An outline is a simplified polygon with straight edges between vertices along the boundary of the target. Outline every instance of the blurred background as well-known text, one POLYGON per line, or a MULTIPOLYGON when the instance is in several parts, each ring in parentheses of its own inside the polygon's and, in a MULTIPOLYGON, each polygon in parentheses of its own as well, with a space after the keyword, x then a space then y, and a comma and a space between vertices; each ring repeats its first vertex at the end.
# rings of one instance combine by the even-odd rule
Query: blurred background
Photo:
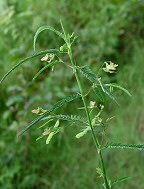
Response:
MULTIPOLYGON (((39 26, 46 25, 50 25, 61 31, 60 18, 69 33, 75 32, 78 37, 74 47, 74 53, 79 65, 88 64, 95 72, 100 68, 104 61, 110 60, 119 65, 117 73, 112 75, 107 74, 103 74, 103 78, 107 81, 117 83, 128 89, 132 95, 132 99, 120 91, 116 91, 117 98, 121 106, 119 107, 109 100, 105 105, 105 117, 117 116, 110 122, 106 140, 111 141, 127 143, 144 143, 144 113, 143 109, 144 103, 144 33, 144 0, 123 0, 119 1, 115 0, 102 0, 98 1, 94 0, 85 1, 81 0, 77 1, 55 0, 0 0, 0 77, 21 59, 33 53, 33 37, 39 26)), ((27 62, 12 73, 0 87, 0 189, 75 189, 102 188, 100 184, 101 181, 96 172, 96 166, 98 166, 97 156, 90 134, 78 140, 74 137, 79 131, 79 127, 67 127, 51 141, 50 145, 45 145, 45 140, 35 141, 41 132, 35 127, 18 140, 16 137, 17 132, 27 125, 35 117, 31 112, 31 110, 40 106, 46 109, 55 102, 77 90, 77 86, 75 80, 70 72, 63 67, 57 67, 54 72, 47 70, 41 74, 35 82, 31 82, 32 78, 43 65, 40 61, 40 56, 27 62)), ((115 186, 115 189, 144 189, 144 152, 140 151, 122 150, 113 150, 104 151, 104 158, 110 179, 114 180, 123 176, 132 176, 132 179, 115 186)), ((56 35, 51 32, 45 31, 39 37, 37 44, 37 50, 44 50, 50 48, 59 48, 63 43, 56 35)), ((74 102, 58 110, 58 113, 74 114, 82 112, 76 109, 77 105, 82 106, 74 102)), ((84 80, 86 89, 89 85, 88 81, 84 80)), ((92 100, 96 100, 93 95, 92 100)), ((66 126, 66 122, 62 122, 66 126)))

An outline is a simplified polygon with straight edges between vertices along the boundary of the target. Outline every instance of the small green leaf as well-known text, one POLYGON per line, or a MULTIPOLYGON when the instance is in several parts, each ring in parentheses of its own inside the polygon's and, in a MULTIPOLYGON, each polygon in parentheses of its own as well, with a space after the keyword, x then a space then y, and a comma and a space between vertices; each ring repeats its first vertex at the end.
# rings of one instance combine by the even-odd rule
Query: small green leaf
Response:
POLYGON ((54 62, 52 62, 43 67, 33 78, 32 80, 35 80, 42 72, 48 68, 53 66, 61 62, 56 61, 54 62))
POLYGON ((72 121, 75 122, 76 121, 81 122, 85 124, 88 124, 87 118, 86 117, 82 117, 77 115, 64 115, 60 114, 58 115, 52 116, 52 118, 56 118, 62 120, 68 121, 72 121))
POLYGON ((109 90, 110 89, 106 89, 108 88, 102 83, 100 78, 99 77, 98 81, 101 87, 102 91, 106 94, 118 105, 119 105, 119 104, 115 97, 109 90))
POLYGON ((57 128, 59 125, 60 124, 59 120, 57 120, 54 126, 54 128, 57 128))
POLYGON ((103 92, 99 86, 95 86, 94 85, 93 90, 95 94, 99 99, 100 101, 104 102, 105 101, 105 97, 103 92))
POLYGON ((92 130, 90 129, 92 128, 88 127, 81 132, 76 135, 76 139, 77 137, 78 139, 82 137, 88 133, 88 131, 92 130))
POLYGON ((122 182, 126 180, 131 179, 131 177, 127 176, 125 177, 124 177, 117 179, 113 182, 111 183, 111 187, 112 186, 118 183, 122 182))
POLYGON ((129 92, 129 91, 122 87, 118 85, 113 83, 114 84, 104 84, 107 86, 118 88, 125 92, 127 95, 132 96, 129 92))
POLYGON ((103 170, 102 169, 98 167, 97 169, 96 167, 96 171, 100 178, 101 176, 103 178, 104 177, 103 170))
POLYGON ((38 128, 42 128, 46 126, 49 122, 53 121, 54 120, 49 118, 49 120, 38 128))
POLYGON ((60 47, 60 51, 63 52, 68 50, 67 44, 66 43, 60 47))
POLYGON ((39 136, 36 140, 37 141, 43 138, 45 136, 43 135, 39 136))
POLYGON ((93 83, 97 80, 97 77, 95 73, 87 66, 83 66, 81 67, 77 67, 77 68, 80 72, 81 73, 89 80, 93 83))
POLYGON ((55 134, 54 132, 51 132, 48 136, 46 140, 46 144, 49 144, 55 134))

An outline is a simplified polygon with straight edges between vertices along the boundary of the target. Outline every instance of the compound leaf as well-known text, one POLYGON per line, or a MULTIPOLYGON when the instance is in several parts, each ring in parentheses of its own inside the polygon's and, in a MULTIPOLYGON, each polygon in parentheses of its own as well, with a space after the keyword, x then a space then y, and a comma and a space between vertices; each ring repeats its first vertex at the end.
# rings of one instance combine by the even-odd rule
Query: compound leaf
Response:
POLYGON ((105 148, 116 148, 127 149, 131 149, 144 150, 144 144, 125 144, 117 143, 109 142, 111 143, 107 143, 104 147, 105 148))
POLYGON ((94 85, 93 90, 95 94, 100 100, 100 101, 104 102, 105 100, 105 96, 103 92, 99 86, 95 86, 94 85))
POLYGON ((127 95, 132 96, 126 88, 125 90, 125 88, 118 85, 114 83, 110 83, 112 84, 106 84, 106 86, 108 86, 118 88, 125 92, 127 95))
MULTIPOLYGON (((82 66, 84 67, 77 67, 77 68, 80 72, 81 73, 90 81, 93 83, 100 85, 101 88, 103 92, 107 95, 114 101, 119 105, 119 104, 116 99, 114 95, 109 91, 105 85, 105 84, 102 83, 100 78, 98 78, 96 74, 87 66, 82 66)), ((97 94, 99 97, 100 98, 102 97, 97 93, 97 94)), ((94 92, 96 93, 96 88, 94 92)))
POLYGON ((97 80, 97 77, 93 71, 92 73, 92 70, 87 66, 83 66, 81 67, 77 67, 77 68, 80 72, 81 73, 89 80, 93 83, 97 80))
POLYGON ((44 113, 42 114, 44 115, 42 115, 36 119, 32 121, 29 125, 20 132, 17 134, 19 135, 23 134, 25 132, 29 129, 34 125, 44 118, 44 117, 48 115, 55 110, 72 101, 76 99, 81 97, 82 96, 77 93, 74 94, 69 96, 57 102, 44 113))
POLYGON ((5 78, 14 70, 19 66, 23 64, 25 62, 31 59, 44 54, 56 54, 61 52, 57 49, 51 49, 49 50, 42 51, 32 54, 34 55, 29 56, 24 59, 23 59, 20 61, 7 72, 0 81, 1 84, 5 78))
POLYGON ((51 116, 53 119, 53 117, 61 120, 69 121, 73 121, 73 122, 77 121, 83 123, 88 124, 87 118, 76 115, 66 115, 58 114, 60 115, 51 116))

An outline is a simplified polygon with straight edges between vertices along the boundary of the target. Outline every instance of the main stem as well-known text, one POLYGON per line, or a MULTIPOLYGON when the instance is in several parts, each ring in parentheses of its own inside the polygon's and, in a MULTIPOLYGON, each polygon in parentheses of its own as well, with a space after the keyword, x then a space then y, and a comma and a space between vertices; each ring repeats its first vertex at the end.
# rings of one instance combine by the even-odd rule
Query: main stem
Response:
POLYGON ((74 59, 72 53, 71 46, 68 51, 68 54, 70 58, 71 63, 73 67, 76 79, 79 87, 83 102, 85 109, 85 110, 88 120, 91 130, 92 137, 96 148, 99 156, 103 172, 104 176, 104 180, 106 188, 109 189, 109 186, 106 174, 105 166, 104 163, 102 153, 98 139, 95 134, 94 131, 93 126, 92 128, 92 123, 88 108, 86 102, 86 100, 82 85, 81 81, 80 80, 78 72, 76 68, 76 63, 75 65, 74 59))

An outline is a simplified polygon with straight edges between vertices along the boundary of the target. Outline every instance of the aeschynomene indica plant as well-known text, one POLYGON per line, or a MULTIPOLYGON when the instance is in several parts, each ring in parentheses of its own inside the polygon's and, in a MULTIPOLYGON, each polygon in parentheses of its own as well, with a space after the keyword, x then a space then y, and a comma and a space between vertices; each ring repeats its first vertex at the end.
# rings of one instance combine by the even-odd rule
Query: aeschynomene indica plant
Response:
MULTIPOLYGON (((40 107, 37 109, 32 110, 32 112, 37 114, 38 117, 34 120, 18 134, 21 135, 39 122, 43 120, 44 124, 39 127, 43 129, 42 134, 36 139, 38 140, 46 136, 46 144, 49 144, 52 139, 57 133, 61 132, 61 127, 60 121, 63 120, 70 121, 73 123, 80 123, 83 125, 83 129, 76 136, 76 138, 80 138, 87 134, 87 133, 91 133, 92 138, 99 158, 100 166, 96 169, 98 174, 103 178, 102 186, 107 189, 113 188, 114 185, 125 180, 130 177, 125 177, 111 181, 106 173, 106 169, 103 157, 103 150, 106 148, 112 148, 133 149, 144 150, 144 145, 140 144, 141 145, 129 144, 125 144, 110 142, 103 144, 97 134, 97 130, 102 133, 106 130, 107 126, 107 122, 110 118, 105 121, 103 121, 101 113, 102 113, 104 109, 103 103, 105 95, 107 96, 118 104, 118 103, 113 93, 113 89, 117 88, 123 91, 130 96, 132 95, 124 88, 114 83, 107 84, 103 83, 102 79, 99 75, 94 73, 87 65, 81 66, 78 65, 73 54, 73 44, 77 38, 73 32, 70 36, 65 30, 61 22, 62 32, 56 30, 50 26, 43 26, 38 29, 34 37, 34 51, 36 51, 36 42, 38 37, 41 32, 45 30, 49 30, 53 32, 57 35, 62 39, 63 39, 64 43, 59 49, 53 49, 37 52, 30 56, 24 59, 19 62, 11 69, 7 72, 1 80, 1 82, 14 70, 28 60, 32 59, 35 57, 42 55, 41 61, 45 61, 47 64, 34 76, 33 81, 46 69, 50 67, 54 69, 55 65, 62 64, 69 67, 72 70, 79 88, 79 92, 71 95, 57 102, 52 106, 49 109, 45 110, 40 107), (82 100, 83 104, 82 108, 85 112, 86 117, 81 117, 80 115, 54 114, 55 110, 74 100, 78 99, 78 98, 82 100), (92 92, 98 97, 102 104, 98 107, 96 102, 94 101, 87 102, 87 96, 92 92), (82 80, 79 75, 83 75, 90 83, 90 88, 86 90, 83 86, 82 80), (69 64, 64 62, 59 56, 61 54, 67 54, 69 58, 69 64), (55 120, 55 124, 49 128, 49 123, 55 120)), ((110 61, 104 63, 102 70, 106 72, 111 73, 115 72, 118 65, 115 64, 110 61)))

